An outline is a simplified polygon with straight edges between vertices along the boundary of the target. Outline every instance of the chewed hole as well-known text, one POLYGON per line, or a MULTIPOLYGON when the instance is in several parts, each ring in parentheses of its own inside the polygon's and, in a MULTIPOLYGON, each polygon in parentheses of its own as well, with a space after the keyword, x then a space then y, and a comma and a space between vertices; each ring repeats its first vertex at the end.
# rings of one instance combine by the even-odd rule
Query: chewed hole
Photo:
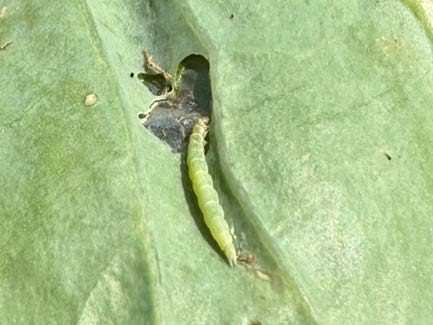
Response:
POLYGON ((169 73, 159 68, 158 64, 153 61, 149 63, 149 56, 145 58, 145 72, 140 72, 136 74, 137 78, 155 95, 162 96, 153 100, 148 109, 141 113, 137 112, 140 123, 153 134, 171 147, 173 152, 178 153, 183 152, 186 147, 193 126, 199 118, 206 118, 210 117, 212 97, 209 73, 209 63, 205 57, 195 54, 191 54, 183 59, 178 65, 178 72, 173 81, 169 73), (153 69, 153 72, 146 71, 153 69))

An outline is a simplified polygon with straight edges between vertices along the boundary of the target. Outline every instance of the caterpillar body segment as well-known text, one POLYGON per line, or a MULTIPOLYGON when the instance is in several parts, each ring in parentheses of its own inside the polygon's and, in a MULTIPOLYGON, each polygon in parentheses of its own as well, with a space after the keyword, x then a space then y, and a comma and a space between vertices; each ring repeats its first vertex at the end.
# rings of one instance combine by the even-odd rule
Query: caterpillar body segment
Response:
POLYGON ((209 173, 205 157, 204 147, 206 143, 205 139, 208 129, 207 125, 204 119, 200 118, 194 126, 189 141, 187 159, 188 170, 189 176, 192 182, 193 188, 198 200, 198 204, 203 215, 205 222, 214 238, 226 256, 231 266, 235 265, 237 260, 237 256, 232 237, 227 223, 224 217, 224 212, 219 201, 218 195, 213 185, 212 179, 209 173))

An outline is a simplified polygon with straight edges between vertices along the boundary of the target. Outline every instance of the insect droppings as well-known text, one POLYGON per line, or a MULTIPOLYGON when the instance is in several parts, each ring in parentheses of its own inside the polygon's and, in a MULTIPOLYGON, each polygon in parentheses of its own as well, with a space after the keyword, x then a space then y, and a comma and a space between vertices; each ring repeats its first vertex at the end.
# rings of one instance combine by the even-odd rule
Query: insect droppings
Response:
POLYGON ((1 19, 6 17, 6 13, 7 7, 2 7, 0 11, 0 19, 1 19))
POLYGON ((209 229, 213 237, 227 257, 230 266, 235 266, 237 259, 236 250, 233 243, 233 239, 228 225, 224 217, 224 212, 219 200, 218 195, 213 185, 212 179, 208 171, 204 149, 206 143, 205 138, 208 131, 207 119, 199 118, 193 128, 188 147, 187 162, 189 175, 192 182, 193 188, 198 200, 198 204, 203 215, 205 222, 209 229))
POLYGON ((256 256, 255 258, 255 256, 251 254, 246 254, 248 255, 239 255, 237 259, 238 259, 239 262, 250 266, 255 263, 256 256))
POLYGON ((9 40, 7 41, 0 46, 0 50, 4 50, 10 46, 13 42, 12 40, 9 40))
POLYGON ((255 272, 257 277, 265 281, 269 281, 271 280, 270 276, 266 273, 259 270, 256 270, 255 272))
POLYGON ((84 106, 93 106, 97 101, 97 97, 95 93, 88 93, 90 94, 86 95, 84 104, 86 105, 84 106))

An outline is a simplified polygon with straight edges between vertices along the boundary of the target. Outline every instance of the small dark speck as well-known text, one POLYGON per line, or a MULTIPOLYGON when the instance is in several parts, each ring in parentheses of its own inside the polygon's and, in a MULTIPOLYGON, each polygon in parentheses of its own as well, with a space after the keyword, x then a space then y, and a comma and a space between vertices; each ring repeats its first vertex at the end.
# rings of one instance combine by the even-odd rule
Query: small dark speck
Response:
POLYGON ((390 156, 387 152, 384 153, 386 157, 389 161, 392 159, 391 154, 390 156))
POLYGON ((132 78, 134 77, 134 73, 132 72, 128 75, 132 78))
POLYGON ((234 14, 232 14, 228 17, 231 19, 235 18, 234 17, 234 14))

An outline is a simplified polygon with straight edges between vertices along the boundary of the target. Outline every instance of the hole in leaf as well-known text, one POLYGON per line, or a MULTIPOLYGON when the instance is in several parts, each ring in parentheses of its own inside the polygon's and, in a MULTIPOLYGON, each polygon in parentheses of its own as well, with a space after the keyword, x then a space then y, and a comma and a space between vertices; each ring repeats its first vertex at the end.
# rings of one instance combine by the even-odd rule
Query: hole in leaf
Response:
POLYGON ((141 80, 143 84, 147 87, 152 94, 158 96, 162 95, 168 92, 167 90, 168 88, 172 88, 169 82, 162 73, 155 74, 143 73, 139 73, 137 76, 139 80, 141 80))
POLYGON ((152 67, 157 66, 160 72, 156 74, 150 73, 139 73, 138 77, 148 88, 152 93, 158 95, 167 94, 165 98, 155 100, 150 106, 150 110, 146 119, 142 124, 160 139, 166 143, 172 148, 173 152, 181 152, 185 146, 194 124, 199 117, 210 117, 212 96, 209 75, 209 63, 202 55, 190 55, 181 61, 178 67, 174 83, 177 87, 172 89, 171 82, 166 77, 171 75, 163 70, 152 60, 152 67))

